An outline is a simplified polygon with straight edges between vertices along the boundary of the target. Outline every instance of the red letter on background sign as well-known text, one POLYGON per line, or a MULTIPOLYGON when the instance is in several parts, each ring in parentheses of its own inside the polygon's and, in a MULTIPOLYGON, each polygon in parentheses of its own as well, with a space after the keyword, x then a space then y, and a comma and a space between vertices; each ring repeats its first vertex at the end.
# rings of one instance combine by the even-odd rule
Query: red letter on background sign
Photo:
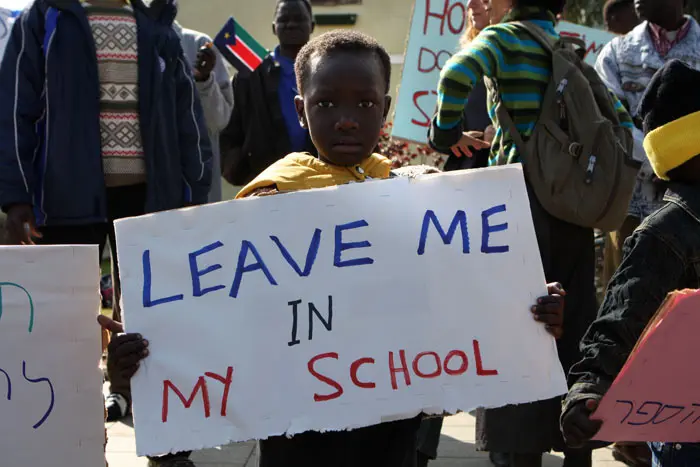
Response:
POLYGON ((444 361, 444 367, 445 373, 451 376, 455 376, 460 375, 466 372, 468 368, 468 362, 467 355, 462 351, 458 350, 454 350, 449 352, 444 361), (458 368, 453 370, 449 368, 449 364, 452 358, 457 357, 461 358, 462 362, 458 368))
POLYGON ((163 395, 162 418, 163 423, 167 422, 169 407, 169 393, 168 389, 172 389, 174 393, 178 396, 186 409, 191 407, 198 392, 201 388, 204 407, 205 418, 210 418, 210 404, 208 390, 204 376, 200 376, 191 393, 190 397, 186 399, 180 390, 169 380, 165 380, 163 386, 163 395))
POLYGON ((211 372, 206 372, 205 376, 209 377, 224 384, 224 389, 222 397, 221 410, 221 416, 225 418, 227 411, 227 405, 230 388, 230 386, 232 383, 233 367, 229 366, 227 369, 227 373, 225 378, 215 373, 211 372))
MULTIPOLYGON (((424 120, 419 121, 412 118, 411 123, 415 125, 426 128, 430 126, 431 118, 421 107, 418 101, 421 97, 424 97, 430 95, 431 91, 415 91, 413 95, 413 100, 415 108, 422 114, 424 120)), ((434 90, 433 93, 437 93, 434 90)))
POLYGON ((374 364, 375 360, 372 358, 360 358, 351 364, 350 372, 351 380, 357 387, 371 389, 376 387, 376 384, 373 382, 363 382, 358 379, 357 373, 362 365, 367 364, 374 364))
POLYGON ((342 386, 334 380, 318 373, 314 368, 314 364, 319 360, 328 358, 339 359, 338 353, 332 352, 330 353, 321 354, 312 358, 308 363, 308 371, 320 381, 336 389, 336 392, 328 395, 324 395, 314 394, 314 400, 317 402, 328 401, 339 397, 344 393, 342 386))
POLYGON ((498 375, 498 371, 494 369, 492 370, 486 370, 483 368, 483 364, 480 350, 480 346, 478 340, 473 340, 473 345, 476 365, 476 369, 477 375, 482 376, 489 376, 498 375))
POLYGON ((439 355, 435 352, 423 352, 418 354, 414 359, 412 365, 414 373, 418 376, 422 378, 434 378, 440 376, 442 372, 442 367, 439 355), (419 362, 421 358, 428 355, 434 357, 436 364, 436 369, 431 373, 422 373, 419 368, 419 362))
POLYGON ((391 383, 394 390, 398 390, 398 385, 396 379, 396 373, 403 373, 405 382, 407 386, 411 385, 410 375, 407 366, 405 354, 405 350, 400 350, 399 355, 401 363, 401 368, 396 368, 394 364, 394 352, 389 351, 389 365, 391 377, 391 383))

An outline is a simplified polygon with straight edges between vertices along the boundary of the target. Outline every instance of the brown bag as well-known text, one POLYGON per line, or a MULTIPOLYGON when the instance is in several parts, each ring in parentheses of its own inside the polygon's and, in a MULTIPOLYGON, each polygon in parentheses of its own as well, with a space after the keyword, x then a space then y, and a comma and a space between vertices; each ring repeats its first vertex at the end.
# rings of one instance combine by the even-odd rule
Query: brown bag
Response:
POLYGON ((621 126, 612 96, 595 70, 583 61, 581 52, 585 52, 585 42, 571 38, 562 38, 555 42, 538 26, 530 22, 513 23, 524 29, 552 55, 552 76, 544 96, 541 113, 533 133, 527 141, 522 138, 500 97, 496 81, 485 79, 489 92, 489 98, 495 102, 498 120, 503 129, 510 134, 520 154, 526 177, 540 203, 552 216, 577 225, 608 231, 618 230, 626 217, 640 164, 633 159, 633 138, 630 130, 621 126))

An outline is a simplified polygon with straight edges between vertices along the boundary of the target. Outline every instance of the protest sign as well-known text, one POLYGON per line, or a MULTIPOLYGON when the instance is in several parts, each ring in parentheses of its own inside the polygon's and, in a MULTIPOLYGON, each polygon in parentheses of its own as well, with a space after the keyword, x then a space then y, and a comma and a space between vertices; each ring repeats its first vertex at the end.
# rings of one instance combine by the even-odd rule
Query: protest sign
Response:
MULTIPOLYGON (((416 0, 413 13, 404 60, 404 64, 393 123, 393 137, 427 144, 427 132, 436 104, 436 92, 441 69, 453 54, 459 50, 459 39, 467 24, 467 12, 464 0, 416 0)), ((594 64, 598 54, 604 45, 616 36, 607 32, 562 21, 556 26, 560 34, 583 39, 587 46, 586 62, 594 64)))
POLYGON ((700 291, 683 291, 671 294, 644 332, 620 373, 602 400, 593 418, 604 421, 602 427, 595 439, 609 441, 700 442, 700 371, 694 357, 700 353, 700 342, 697 338, 697 330, 700 326, 700 291))
POLYGON ((274 435, 361 427, 416 415, 422 410, 438 413, 546 399, 565 393, 566 384, 554 341, 532 317, 529 306, 546 291, 521 166, 513 166, 415 179, 402 178, 229 202, 117 221, 116 226, 125 319, 128 332, 139 332, 149 341, 150 354, 132 381, 138 454, 147 455, 202 448, 274 435))
POLYGON ((99 366, 101 351, 100 329, 95 320, 100 304, 98 285, 99 269, 97 248, 93 246, 47 246, 15 247, 2 246, 0 250, 0 434, 0 454, 2 467, 53 466, 91 467, 105 465, 104 450, 104 408, 102 396, 102 376, 99 366))

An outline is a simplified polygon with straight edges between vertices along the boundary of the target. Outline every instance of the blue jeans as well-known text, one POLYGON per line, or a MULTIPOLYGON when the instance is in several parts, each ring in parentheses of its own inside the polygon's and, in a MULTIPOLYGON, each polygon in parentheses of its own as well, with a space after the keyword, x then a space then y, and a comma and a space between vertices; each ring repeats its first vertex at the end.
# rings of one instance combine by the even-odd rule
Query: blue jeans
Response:
POLYGON ((691 467, 700 466, 700 444, 696 443, 666 443, 655 442, 649 443, 652 453, 653 467, 691 467))

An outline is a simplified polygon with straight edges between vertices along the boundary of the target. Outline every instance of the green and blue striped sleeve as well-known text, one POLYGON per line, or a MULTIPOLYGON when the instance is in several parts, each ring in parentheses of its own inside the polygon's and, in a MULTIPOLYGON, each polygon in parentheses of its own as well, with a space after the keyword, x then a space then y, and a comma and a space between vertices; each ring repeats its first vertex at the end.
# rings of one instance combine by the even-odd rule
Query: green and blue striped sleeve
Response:
POLYGON ((498 45, 496 41, 498 36, 495 32, 487 30, 482 32, 468 47, 452 57, 443 68, 438 85, 437 94, 437 108, 436 115, 431 128, 431 142, 437 149, 447 149, 458 142, 462 132, 461 124, 465 105, 474 86, 485 76, 495 76, 498 63, 495 56, 498 45))
POLYGON ((634 122, 632 118, 626 108, 614 92, 610 91, 610 94, 613 100, 614 106, 620 120, 620 125, 631 130, 635 127, 634 122))

